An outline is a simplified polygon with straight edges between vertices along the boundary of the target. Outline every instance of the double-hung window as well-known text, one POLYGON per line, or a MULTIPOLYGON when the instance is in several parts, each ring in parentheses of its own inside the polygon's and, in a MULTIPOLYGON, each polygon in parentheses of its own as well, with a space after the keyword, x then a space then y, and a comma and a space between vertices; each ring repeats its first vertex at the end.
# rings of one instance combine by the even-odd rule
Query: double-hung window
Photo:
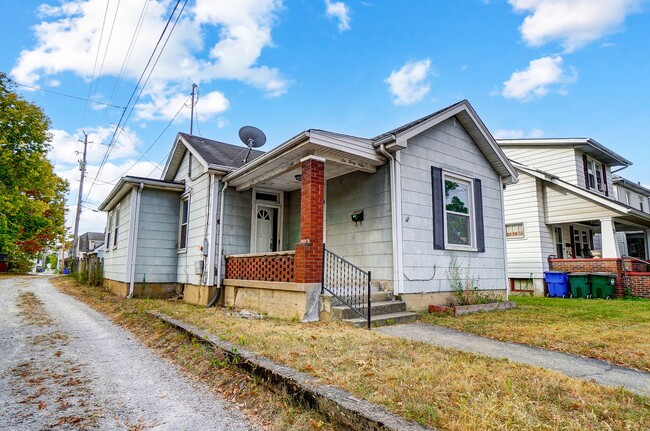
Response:
POLYGON ((432 167, 434 247, 435 250, 450 249, 458 249, 484 252, 485 248, 481 181, 446 171, 436 167, 432 167))
POLYGON ((118 235, 119 222, 120 214, 120 206, 118 205, 115 210, 114 213, 114 220, 113 227, 114 225, 113 242, 112 247, 115 248, 117 247, 118 235))
POLYGON ((179 250, 185 250, 187 247, 188 227, 189 205, 189 198, 186 198, 181 201, 180 218, 178 245, 179 250))
POLYGON ((471 194, 472 190, 472 186, 471 182, 463 179, 444 174, 445 204, 446 243, 449 245, 460 246, 473 246, 473 215, 471 194))

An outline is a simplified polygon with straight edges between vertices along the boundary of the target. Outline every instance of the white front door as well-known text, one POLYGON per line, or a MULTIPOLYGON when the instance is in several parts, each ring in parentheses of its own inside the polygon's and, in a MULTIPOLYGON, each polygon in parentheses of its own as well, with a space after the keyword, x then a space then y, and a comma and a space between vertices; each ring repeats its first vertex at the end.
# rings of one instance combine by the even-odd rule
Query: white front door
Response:
POLYGON ((256 247, 255 252, 261 253, 262 252, 268 252, 273 250, 273 238, 274 216, 273 207, 257 206, 256 225, 256 247))

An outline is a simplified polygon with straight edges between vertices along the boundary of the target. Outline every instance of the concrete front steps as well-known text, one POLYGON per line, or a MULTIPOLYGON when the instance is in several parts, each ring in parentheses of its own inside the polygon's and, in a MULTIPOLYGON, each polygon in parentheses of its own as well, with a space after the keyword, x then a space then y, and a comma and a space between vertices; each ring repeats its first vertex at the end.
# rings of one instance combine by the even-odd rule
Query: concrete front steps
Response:
MULTIPOLYGON (((395 300, 391 293, 379 292, 371 293, 371 327, 383 326, 401 323, 409 323, 415 321, 418 317, 417 313, 407 312, 406 305, 403 301, 395 300)), ((332 320, 339 320, 357 327, 365 327, 367 324, 367 320, 361 317, 351 309, 345 305, 334 305, 331 310, 332 320)))

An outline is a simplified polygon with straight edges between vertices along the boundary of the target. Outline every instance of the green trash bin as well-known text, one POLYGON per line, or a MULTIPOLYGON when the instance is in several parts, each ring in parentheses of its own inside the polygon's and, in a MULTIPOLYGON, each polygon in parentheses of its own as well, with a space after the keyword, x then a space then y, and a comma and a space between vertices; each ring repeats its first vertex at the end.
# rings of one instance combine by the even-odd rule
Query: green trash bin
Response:
POLYGON ((613 298, 615 289, 616 274, 610 273, 590 273, 592 297, 596 298, 609 299, 613 298))
POLYGON ((581 272, 574 272, 569 274, 569 281, 571 293, 571 298, 591 298, 591 287, 589 273, 581 272))

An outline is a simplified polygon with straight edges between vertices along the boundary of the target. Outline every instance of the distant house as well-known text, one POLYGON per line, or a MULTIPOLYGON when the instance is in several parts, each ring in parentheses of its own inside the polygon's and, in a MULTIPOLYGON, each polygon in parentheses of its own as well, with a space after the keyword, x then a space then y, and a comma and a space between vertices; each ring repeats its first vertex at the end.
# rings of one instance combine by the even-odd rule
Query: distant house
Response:
MULTIPOLYGON (((642 212, 650 214, 650 190, 639 183, 627 179, 613 173, 612 179, 614 196, 618 201, 638 210, 642 212)), ((641 229, 622 232, 617 232, 617 237, 621 254, 638 258, 645 260, 649 258, 646 232, 641 229)))
POLYGON ((265 153, 253 150, 245 163, 248 148, 181 133, 176 138, 160 180, 124 176, 99 207, 108 213, 104 280, 116 293, 158 295, 181 293, 186 301, 205 305, 216 297, 217 287, 223 287, 222 301, 227 305, 256 309, 274 315, 304 319, 317 314, 323 269, 327 272, 329 263, 323 256, 332 252, 356 266, 372 273, 372 286, 402 299, 412 311, 451 301, 449 266, 454 256, 463 269, 468 268, 483 290, 506 295, 506 260, 503 203, 503 187, 515 183, 517 173, 467 100, 372 138, 364 138, 315 129, 306 130, 265 153))
POLYGON ((648 191, 624 182, 611 172, 630 166, 631 162, 590 138, 552 139, 501 139, 497 141, 517 170, 520 182, 507 188, 505 192, 506 233, 508 257, 508 276, 513 290, 535 290, 538 294, 544 291, 544 271, 549 270, 549 258, 576 260, 597 257, 608 259, 618 259, 628 251, 620 246, 620 237, 626 233, 643 238, 643 253, 647 256, 647 241, 650 219, 646 198, 644 206, 636 199, 648 191), (628 192, 633 194, 629 201, 626 197, 628 192))
POLYGON ((87 232, 78 236, 77 249, 77 258, 83 259, 87 253, 93 250, 100 245, 102 245, 105 239, 104 233, 96 232, 87 232))

